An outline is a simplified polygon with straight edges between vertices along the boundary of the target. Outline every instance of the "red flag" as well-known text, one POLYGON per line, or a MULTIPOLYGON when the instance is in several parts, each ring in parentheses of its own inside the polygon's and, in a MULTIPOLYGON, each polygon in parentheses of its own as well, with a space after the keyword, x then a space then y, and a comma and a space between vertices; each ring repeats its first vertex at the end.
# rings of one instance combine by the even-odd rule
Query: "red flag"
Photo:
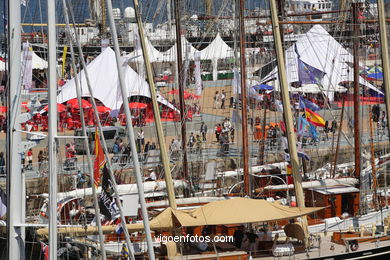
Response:
POLYGON ((94 184, 97 188, 100 182, 100 170, 104 165, 106 161, 105 160, 104 153, 101 145, 99 135, 98 130, 96 127, 95 134, 95 150, 94 155, 95 153, 94 172, 94 184))
POLYGON ((282 121, 281 120, 279 124, 280 126, 282 131, 285 132, 286 132, 286 127, 284 122, 282 121))
POLYGON ((306 119, 315 126, 325 127, 325 120, 318 114, 307 108, 305 108, 306 119))
POLYGON ((41 244, 41 250, 44 256, 44 258, 45 260, 49 260, 49 246, 42 242, 40 242, 41 244))

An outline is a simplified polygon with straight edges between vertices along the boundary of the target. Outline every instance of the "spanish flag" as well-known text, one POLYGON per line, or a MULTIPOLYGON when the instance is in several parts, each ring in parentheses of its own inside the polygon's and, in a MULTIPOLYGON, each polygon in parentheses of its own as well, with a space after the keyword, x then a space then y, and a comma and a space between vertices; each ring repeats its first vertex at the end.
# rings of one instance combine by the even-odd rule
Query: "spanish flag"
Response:
POLYGON ((95 153, 94 170, 94 184, 97 188, 100 182, 100 170, 105 164, 106 163, 103 150, 101 145, 99 135, 97 127, 95 130, 95 146, 94 151, 95 149, 94 155, 95 153))
POLYGON ((318 114, 307 108, 305 108, 305 113, 307 121, 308 121, 314 125, 315 126, 325 127, 325 120, 318 114))

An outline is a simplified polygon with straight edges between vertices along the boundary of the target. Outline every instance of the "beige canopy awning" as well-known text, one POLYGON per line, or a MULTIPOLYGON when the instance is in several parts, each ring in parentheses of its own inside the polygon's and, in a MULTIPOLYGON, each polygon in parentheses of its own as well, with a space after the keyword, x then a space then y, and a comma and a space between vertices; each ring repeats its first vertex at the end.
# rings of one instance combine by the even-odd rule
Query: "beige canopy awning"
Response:
MULTIPOLYGON (((232 199, 212 202, 198 208, 191 210, 175 210, 169 207, 162 212, 150 221, 151 230, 158 231, 163 231, 170 230, 177 227, 186 227, 214 225, 240 224, 275 221, 285 219, 291 219, 310 214, 322 209, 324 207, 312 207, 302 208, 285 206, 263 200, 244 198, 236 198, 232 199)), ((75 237, 78 234, 83 235, 97 232, 97 227, 77 228, 58 228, 58 233, 72 233, 75 237)), ((127 224, 128 232, 143 230, 143 224, 127 224)), ((103 226, 103 233, 111 233, 115 232, 115 226, 103 226)), ((47 235, 47 229, 42 229, 37 231, 39 235, 47 235)))

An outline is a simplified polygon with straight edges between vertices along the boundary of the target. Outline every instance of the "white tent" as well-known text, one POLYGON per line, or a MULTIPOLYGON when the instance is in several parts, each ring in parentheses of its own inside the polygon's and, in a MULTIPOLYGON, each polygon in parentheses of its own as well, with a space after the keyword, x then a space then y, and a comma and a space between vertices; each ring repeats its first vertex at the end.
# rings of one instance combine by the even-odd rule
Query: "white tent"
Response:
POLYGON ((234 57, 234 52, 232 48, 231 48, 224 42, 219 33, 218 33, 216 37, 206 48, 202 50, 200 56, 202 61, 203 60, 211 60, 212 64, 213 80, 217 80, 218 68, 218 60, 220 59, 224 59, 234 57))
MULTIPOLYGON (((298 72, 298 52, 302 61, 311 66, 325 73, 325 75, 320 83, 323 87, 323 90, 330 100, 333 100, 334 92, 340 90, 339 84, 342 82, 353 81, 353 69, 350 65, 353 61, 353 56, 339 43, 320 25, 314 25, 307 33, 300 36, 296 43, 285 51, 285 59, 288 83, 297 82, 299 81, 298 72)), ((265 82, 273 78, 278 78, 278 71, 276 66, 261 82, 265 82)), ((383 93, 361 77, 360 76, 359 83, 380 93, 383 93)))
POLYGON ((42 70, 48 68, 48 62, 45 60, 41 58, 34 52, 33 51, 32 60, 32 67, 33 69, 37 69, 42 70))
MULTIPOLYGON (((48 62, 41 58, 34 52, 33 51, 32 60, 32 68, 34 69, 38 69, 42 70, 47 68, 48 66, 48 62)), ((5 71, 6 63, 2 61, 0 61, 0 71, 5 71)), ((23 59, 23 52, 21 58, 23 59)))
MULTIPOLYGON (((182 56, 184 61, 186 59, 186 55, 188 55, 188 60, 194 60, 194 56, 197 51, 198 53, 198 50, 192 46, 192 44, 183 36, 185 35, 181 35, 182 49, 182 56)), ((164 57, 163 61, 170 62, 176 61, 177 51, 177 44, 175 43, 170 49, 165 52, 162 53, 164 57)))
MULTIPOLYGON (((110 48, 107 48, 87 66, 88 73, 93 92, 94 98, 99 99, 105 106, 117 111, 121 106, 123 102, 122 101, 115 55, 114 51, 110 48)), ((123 63, 123 67, 122 67, 125 79, 128 97, 133 96, 140 96, 151 97, 149 87, 146 81, 137 74, 127 63, 123 63)), ((69 100, 77 97, 75 79, 73 78, 63 86, 57 98, 57 103, 63 103, 69 100)), ((89 92, 84 71, 82 69, 80 83, 82 90, 82 97, 91 97, 89 92)), ((178 111, 175 107, 171 104, 162 96, 158 94, 158 102, 178 111)))
POLYGON ((219 33, 218 33, 214 40, 204 49, 201 52, 201 60, 213 60, 229 58, 234 57, 234 53, 233 49, 228 46, 221 37, 219 33))
MULTIPOLYGON (((165 57, 163 53, 159 51, 155 48, 147 37, 145 37, 146 49, 148 51, 149 59, 150 62, 163 62, 165 57)), ((142 48, 134 48, 136 49, 132 52, 126 55, 125 57, 129 58, 138 57, 131 61, 138 62, 143 62, 142 48)))

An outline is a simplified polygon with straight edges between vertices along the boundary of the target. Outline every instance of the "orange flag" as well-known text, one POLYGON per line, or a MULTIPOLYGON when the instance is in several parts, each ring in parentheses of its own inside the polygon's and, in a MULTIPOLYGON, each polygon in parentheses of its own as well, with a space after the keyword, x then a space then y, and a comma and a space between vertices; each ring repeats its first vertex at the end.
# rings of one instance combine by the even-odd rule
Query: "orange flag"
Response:
POLYGON ((307 108, 305 108, 306 119, 315 126, 325 127, 325 120, 318 114, 307 108))
POLYGON ((94 172, 94 184, 97 188, 100 182, 100 170, 104 165, 106 163, 103 150, 101 145, 99 135, 98 130, 96 127, 95 134, 95 150, 94 155, 95 153, 94 172))

